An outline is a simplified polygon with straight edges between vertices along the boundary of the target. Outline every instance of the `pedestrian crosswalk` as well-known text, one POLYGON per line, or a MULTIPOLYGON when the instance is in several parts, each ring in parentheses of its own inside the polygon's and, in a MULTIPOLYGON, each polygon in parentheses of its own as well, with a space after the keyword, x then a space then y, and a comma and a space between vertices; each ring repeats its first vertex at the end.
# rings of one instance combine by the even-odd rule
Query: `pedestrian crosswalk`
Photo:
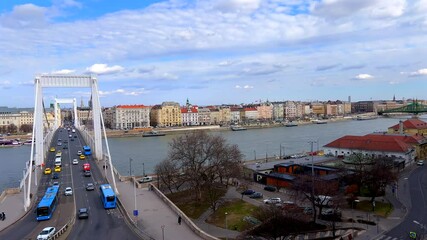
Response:
POLYGON ((394 236, 383 235, 379 236, 375 238, 371 239, 374 240, 403 240, 408 238, 405 236, 397 236, 399 237, 394 236))

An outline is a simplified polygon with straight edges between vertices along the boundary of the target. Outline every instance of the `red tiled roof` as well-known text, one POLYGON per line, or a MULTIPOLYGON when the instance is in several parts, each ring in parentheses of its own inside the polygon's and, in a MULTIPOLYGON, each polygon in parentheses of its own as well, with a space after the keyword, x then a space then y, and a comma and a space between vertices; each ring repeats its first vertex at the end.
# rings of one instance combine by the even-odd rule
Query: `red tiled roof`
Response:
MULTIPOLYGON (((427 122, 425 122, 421 120, 414 118, 410 118, 412 119, 408 119, 404 121, 403 122, 403 128, 406 129, 426 129, 427 127, 427 122)), ((399 130, 399 124, 396 124, 389 128, 391 128, 395 130, 399 130)))
POLYGON ((352 149, 370 151, 375 151, 398 152, 407 152, 411 147, 410 143, 414 142, 412 141, 419 142, 411 136, 403 136, 389 135, 373 134, 369 134, 364 136, 345 136, 331 142, 324 146, 324 147, 352 149))
POLYGON ((251 108, 244 108, 244 111, 256 111, 258 110, 254 107, 249 107, 251 108))
POLYGON ((148 108, 148 106, 142 105, 118 105, 117 108, 148 108))
POLYGON ((192 107, 189 112, 188 109, 187 107, 182 107, 181 109, 181 113, 187 113, 191 112, 192 113, 197 113, 198 111, 196 107, 192 107))

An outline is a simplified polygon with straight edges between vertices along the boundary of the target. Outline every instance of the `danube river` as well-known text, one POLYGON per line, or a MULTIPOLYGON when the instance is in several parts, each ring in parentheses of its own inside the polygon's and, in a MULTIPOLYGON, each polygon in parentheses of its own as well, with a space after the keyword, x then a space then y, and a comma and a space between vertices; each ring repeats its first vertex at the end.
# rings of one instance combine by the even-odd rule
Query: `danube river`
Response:
MULTIPOLYGON (((382 132, 387 131, 387 128, 399 122, 400 118, 378 118, 378 119, 359 121, 349 120, 333 122, 326 124, 311 124, 294 127, 283 127, 256 129, 252 129, 245 131, 224 131, 212 132, 212 134, 218 134, 223 136, 229 144, 237 144, 244 155, 244 160, 264 159, 270 157, 311 151, 311 146, 310 142, 315 141, 313 145, 313 150, 322 149, 323 146, 332 141, 345 135, 363 135, 374 132, 382 132)), ((169 144, 173 138, 180 135, 174 134, 164 136, 144 138, 140 137, 118 138, 112 138, 108 139, 113 162, 115 166, 122 175, 128 175, 131 167, 134 175, 142 175, 144 170, 146 174, 152 173, 155 165, 167 157, 169 144), (130 167, 130 157, 133 160, 130 167)), ((28 161, 30 156, 30 147, 25 146, 10 148, 0 148, 0 162, 2 165, 0 169, 0 192, 9 187, 17 187, 22 177, 22 172, 25 165, 25 161, 28 161)))

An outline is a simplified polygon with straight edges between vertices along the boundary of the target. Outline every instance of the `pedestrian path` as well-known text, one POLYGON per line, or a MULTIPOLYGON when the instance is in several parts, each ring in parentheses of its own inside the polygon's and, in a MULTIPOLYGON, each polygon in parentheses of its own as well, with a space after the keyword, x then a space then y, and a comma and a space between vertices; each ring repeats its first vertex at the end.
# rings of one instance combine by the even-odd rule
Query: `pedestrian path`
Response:
MULTIPOLYGON (((147 188, 136 188, 132 181, 120 181, 116 176, 116 182, 119 194, 119 198, 127 213, 136 224, 137 229, 139 229, 145 239, 160 239, 165 240, 188 239, 201 239, 197 234, 193 232, 189 226, 183 220, 181 224, 178 223, 178 215, 161 199, 152 191, 147 188), (134 216, 134 210, 138 210, 138 216, 134 216)), ((107 173, 107 177, 111 183, 113 179, 107 173)), ((98 166, 102 169, 102 165, 98 162, 98 166)))
POLYGON ((406 239, 404 240, 408 239, 408 236, 403 236, 395 237, 386 235, 382 235, 380 236, 379 236, 375 238, 371 239, 374 240, 401 240, 406 239))

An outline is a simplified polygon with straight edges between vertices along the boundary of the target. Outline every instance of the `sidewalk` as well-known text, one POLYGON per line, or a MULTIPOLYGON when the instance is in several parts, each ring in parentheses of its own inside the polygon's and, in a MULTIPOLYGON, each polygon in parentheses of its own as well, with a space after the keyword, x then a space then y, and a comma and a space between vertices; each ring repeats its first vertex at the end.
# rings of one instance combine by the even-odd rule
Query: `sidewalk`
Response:
MULTIPOLYGON (((183 221, 178 225, 178 215, 156 195, 153 191, 149 191, 148 188, 135 188, 132 181, 120 181, 116 176, 116 182, 119 194, 119 198, 129 216, 133 219, 133 221, 137 220, 137 227, 143 234, 144 239, 162 239, 166 240, 183 239, 201 239, 198 235, 193 232, 187 224, 183 221), (138 217, 133 217, 133 211, 135 208, 135 201, 138 212, 138 217)), ((108 172, 108 180, 112 183, 112 178, 108 172)), ((102 164, 98 161, 98 165, 102 170, 102 164)))
MULTIPOLYGON (((23 189, 15 188, 9 188, 4 190, 4 194, 5 194, 3 198, 0 198, 0 213, 4 212, 7 218, 3 221, 0 221, 0 232, 21 219, 27 214, 28 214, 31 209, 32 205, 25 211, 24 206, 24 193, 23 189)), ((31 193, 37 192, 38 187, 34 183, 34 175, 32 175, 31 193)), ((38 174, 38 179, 40 179, 41 174, 38 174)), ((34 200, 34 196, 32 199, 32 203, 33 205, 34 200)))
MULTIPOLYGON (((390 187, 386 189, 386 194, 384 198, 388 201, 393 205, 393 210, 391 214, 386 218, 379 217, 374 220, 379 222, 377 226, 365 226, 366 230, 359 233, 356 239, 373 239, 381 235, 397 226, 405 217, 407 213, 407 209, 411 207, 409 193, 409 189, 410 188, 406 187, 407 183, 407 176, 417 167, 414 163, 412 166, 408 166, 405 170, 401 172, 401 175, 398 181, 398 188, 396 194, 392 193, 392 189, 390 187)), ((363 226, 363 223, 356 226, 363 226)))

